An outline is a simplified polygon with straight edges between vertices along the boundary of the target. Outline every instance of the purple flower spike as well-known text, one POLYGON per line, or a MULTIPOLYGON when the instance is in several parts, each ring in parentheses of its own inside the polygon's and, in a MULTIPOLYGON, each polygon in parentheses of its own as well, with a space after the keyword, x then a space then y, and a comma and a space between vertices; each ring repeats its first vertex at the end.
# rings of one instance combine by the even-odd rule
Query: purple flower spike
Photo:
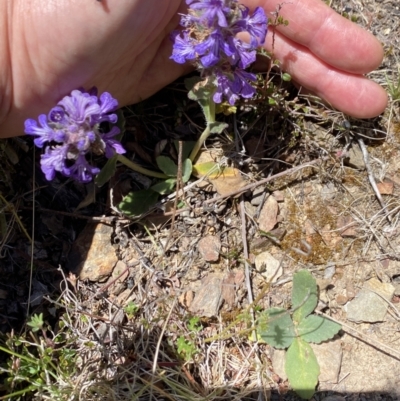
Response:
POLYGON ((199 70, 204 80, 212 80, 216 85, 216 90, 213 97, 214 102, 219 103, 226 100, 233 105, 239 97, 248 98, 254 96, 255 91, 250 82, 255 81, 255 76, 243 71, 255 61, 257 47, 265 42, 268 21, 264 11, 261 7, 257 7, 251 15, 248 8, 238 3, 238 0, 185 0, 188 6, 188 14, 181 16, 180 25, 184 28, 182 32, 176 31, 172 33, 171 38, 173 42, 173 52, 171 58, 176 62, 182 64, 189 61, 199 70), (250 37, 250 43, 245 43, 236 36, 243 32, 247 32, 250 37))
POLYGON ((114 137, 120 133, 119 127, 114 126, 105 134, 99 123, 106 122, 113 124, 117 122, 117 114, 113 113, 118 107, 118 102, 109 93, 105 92, 98 97, 96 87, 88 92, 80 89, 72 91, 70 95, 63 98, 55 107, 51 109, 48 115, 40 115, 38 119, 39 123, 32 119, 26 119, 25 124, 25 133, 36 137, 33 142, 40 148, 44 148, 44 152, 41 157, 41 168, 47 180, 53 180, 57 172, 67 177, 73 178, 83 183, 90 182, 100 170, 88 162, 88 155, 93 154, 98 155, 103 154, 110 159, 115 153, 122 154, 126 151, 114 137))

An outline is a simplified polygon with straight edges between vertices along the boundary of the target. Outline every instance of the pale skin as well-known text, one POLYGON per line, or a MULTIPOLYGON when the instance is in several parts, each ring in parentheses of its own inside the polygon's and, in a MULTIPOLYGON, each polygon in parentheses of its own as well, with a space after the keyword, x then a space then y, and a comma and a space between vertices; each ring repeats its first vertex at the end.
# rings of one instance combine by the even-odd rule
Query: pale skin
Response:
MULTIPOLYGON (((169 57, 171 53, 170 32, 178 26, 179 20, 177 13, 185 11, 185 2, 179 0, 53 0, 2 0, 0 7, 0 137, 22 135, 24 120, 45 113, 74 88, 98 86, 100 92, 107 91, 117 98, 121 106, 135 103, 150 96, 188 71, 189 67, 176 64, 169 57)), ((289 73, 299 85, 323 98, 338 110, 355 117, 366 118, 377 116, 385 109, 387 102, 386 94, 382 87, 362 76, 380 66, 383 56, 383 50, 377 39, 363 29, 338 15, 320 0, 290 0, 281 8, 281 15, 290 22, 287 27, 281 26, 276 29, 274 52, 275 57, 281 61, 282 68, 289 73)), ((262 6, 270 19, 282 0, 241 0, 251 8, 262 6)), ((271 52, 272 38, 271 29, 264 47, 271 52)))

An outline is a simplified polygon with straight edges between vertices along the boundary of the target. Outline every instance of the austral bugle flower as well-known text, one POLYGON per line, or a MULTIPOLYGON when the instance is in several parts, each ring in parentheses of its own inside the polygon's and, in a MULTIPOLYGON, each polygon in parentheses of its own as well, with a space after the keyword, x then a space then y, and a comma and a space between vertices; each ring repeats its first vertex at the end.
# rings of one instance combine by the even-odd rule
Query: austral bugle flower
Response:
POLYGON ((118 117, 114 112, 118 107, 118 102, 107 91, 97 97, 97 89, 93 88, 88 92, 81 90, 73 90, 70 95, 64 97, 47 115, 43 114, 38 117, 38 121, 31 119, 25 120, 25 133, 37 137, 33 140, 37 147, 45 149, 41 159, 41 168, 47 180, 53 180, 57 172, 65 176, 70 177, 84 183, 90 182, 94 176, 99 173, 100 169, 90 164, 90 156, 104 154, 108 159, 116 153, 121 154, 125 153, 124 147, 114 138, 120 133, 119 128, 113 125, 117 122, 118 117), (100 123, 107 122, 110 127, 109 131, 104 133, 104 126, 108 125, 100 123))
POLYGON ((174 31, 172 37, 174 44, 171 58, 176 62, 182 64, 190 61, 200 72, 201 76, 208 85, 211 81, 215 88, 213 100, 216 104, 226 100, 233 106, 239 97, 250 98, 254 96, 255 90, 251 83, 257 80, 255 74, 243 71, 255 61, 257 48, 264 43, 267 32, 267 18, 264 11, 261 7, 257 7, 252 14, 246 6, 239 4, 237 0, 186 0, 188 7, 188 13, 181 16, 180 25, 184 28, 180 31, 174 31), (247 33, 250 38, 249 44, 238 38, 238 33, 247 33))

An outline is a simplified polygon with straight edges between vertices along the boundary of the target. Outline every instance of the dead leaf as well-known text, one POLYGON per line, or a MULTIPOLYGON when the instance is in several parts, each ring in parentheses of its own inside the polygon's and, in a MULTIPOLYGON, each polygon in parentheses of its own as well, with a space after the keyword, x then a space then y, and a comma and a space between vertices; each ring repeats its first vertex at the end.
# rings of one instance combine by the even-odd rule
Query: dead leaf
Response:
POLYGON ((245 186, 246 186, 246 182, 243 178, 240 171, 235 168, 226 168, 218 177, 214 179, 210 179, 211 182, 219 195, 224 196, 230 194, 233 190, 237 190, 245 186))

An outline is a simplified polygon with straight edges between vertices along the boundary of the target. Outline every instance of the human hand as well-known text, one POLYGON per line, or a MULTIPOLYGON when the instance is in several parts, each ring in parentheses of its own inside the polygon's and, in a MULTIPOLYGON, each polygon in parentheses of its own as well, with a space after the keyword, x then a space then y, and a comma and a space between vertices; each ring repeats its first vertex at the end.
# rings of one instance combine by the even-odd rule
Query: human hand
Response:
MULTIPOLYGON (((269 19, 282 3, 280 14, 289 21, 289 26, 278 26, 275 31, 274 44, 274 57, 281 61, 282 68, 289 73, 296 82, 307 90, 326 100, 335 108, 346 114, 359 118, 372 118, 383 112, 387 104, 387 95, 382 87, 361 75, 373 71, 381 64, 383 57, 383 48, 379 42, 374 36, 357 25, 339 15, 320 0, 293 0, 286 2, 279 0, 242 0, 249 7, 255 7, 262 3, 269 19)), ((272 51, 272 28, 266 38, 265 49, 272 51)))
MULTIPOLYGON (((169 59, 172 46, 168 35, 179 25, 178 11, 184 11, 184 0, 104 0, 100 2, 92 0, 38 0, 34 2, 23 0, 7 0, 0 3, 0 102, 0 137, 21 135, 24 119, 45 113, 74 88, 98 86, 100 92, 107 91, 117 98, 121 106, 137 102, 151 95, 189 70, 188 66, 178 65, 169 59)), ((319 0, 299 0, 285 3, 281 13, 289 22, 289 26, 276 28, 274 56, 282 61, 282 66, 301 85, 327 100, 333 106, 346 113, 361 118, 376 116, 384 110, 387 100, 386 95, 381 87, 360 75, 376 68, 382 60, 383 52, 379 42, 371 35, 356 25, 341 17, 319 0)), ((263 6, 270 18, 280 0, 242 0, 249 7, 263 6)), ((268 34, 265 47, 271 51, 272 34, 268 34)))

